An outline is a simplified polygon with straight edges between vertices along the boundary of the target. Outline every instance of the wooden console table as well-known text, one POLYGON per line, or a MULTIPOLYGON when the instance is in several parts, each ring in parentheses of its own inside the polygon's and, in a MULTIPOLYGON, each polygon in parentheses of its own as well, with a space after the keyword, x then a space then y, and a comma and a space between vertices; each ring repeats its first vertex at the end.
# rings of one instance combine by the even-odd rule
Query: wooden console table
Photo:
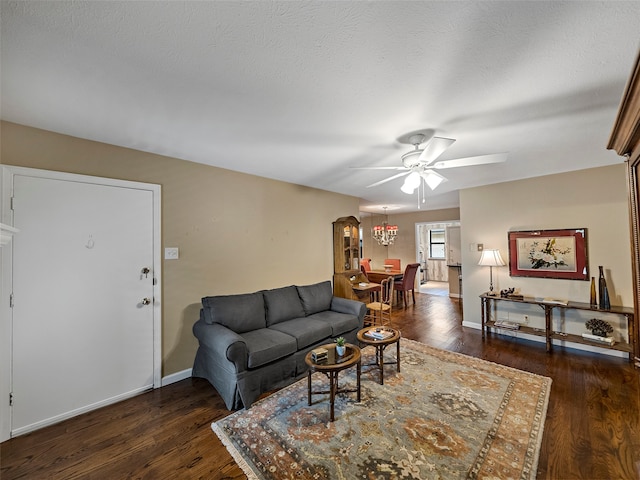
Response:
POLYGON ((576 343, 625 352, 629 354, 629 360, 633 363, 634 357, 638 355, 638 347, 634 330, 634 309, 627 307, 613 306, 607 310, 591 307, 589 303, 569 302, 566 305, 548 302, 531 297, 520 299, 496 296, 491 296, 485 293, 481 295, 481 306, 482 338, 485 339, 485 331, 489 332, 490 328, 500 329, 491 318, 491 311, 493 303, 502 301, 518 303, 538 305, 544 310, 545 320, 545 329, 532 328, 521 324, 519 329, 515 331, 538 336, 544 336, 546 340, 546 352, 552 352, 552 339, 556 339, 576 343), (627 319, 629 343, 616 343, 611 346, 587 340, 578 335, 552 331, 552 313, 555 308, 567 310, 579 310, 621 315, 627 319))

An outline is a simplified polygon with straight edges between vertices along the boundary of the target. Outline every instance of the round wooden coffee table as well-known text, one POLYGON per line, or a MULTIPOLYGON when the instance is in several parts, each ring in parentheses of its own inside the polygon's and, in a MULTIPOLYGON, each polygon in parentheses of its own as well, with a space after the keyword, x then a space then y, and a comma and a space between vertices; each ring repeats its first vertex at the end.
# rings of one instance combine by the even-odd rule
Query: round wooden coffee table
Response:
POLYGON ((361 369, 361 352, 358 346, 350 344, 346 344, 346 349, 345 354, 341 356, 337 355, 336 348, 336 344, 329 344, 316 347, 316 349, 322 348, 327 350, 327 359, 316 363, 313 359, 311 350, 305 357, 305 362, 309 366, 308 375, 308 405, 312 405, 312 394, 330 394, 330 421, 333 422, 335 417, 334 413, 335 397, 337 393, 357 392, 357 401, 361 402, 361 385, 360 381, 361 369), (339 389, 338 382, 338 373, 343 370, 350 368, 355 365, 357 366, 357 386, 355 390, 339 389), (312 391, 312 384, 311 377, 313 372, 320 372, 326 375, 329 380, 330 387, 328 391, 312 391))
POLYGON ((400 342, 401 334, 399 330, 388 327, 380 327, 372 326, 360 330, 357 334, 358 341, 366 346, 371 345, 376 348, 376 363, 371 365, 379 369, 380 373, 380 384, 384 385, 384 366, 385 364, 383 356, 386 347, 395 343, 396 345, 396 362, 386 362, 390 364, 396 363, 397 372, 400 372, 400 342), (377 331, 383 334, 385 338, 375 338, 371 335, 377 331))

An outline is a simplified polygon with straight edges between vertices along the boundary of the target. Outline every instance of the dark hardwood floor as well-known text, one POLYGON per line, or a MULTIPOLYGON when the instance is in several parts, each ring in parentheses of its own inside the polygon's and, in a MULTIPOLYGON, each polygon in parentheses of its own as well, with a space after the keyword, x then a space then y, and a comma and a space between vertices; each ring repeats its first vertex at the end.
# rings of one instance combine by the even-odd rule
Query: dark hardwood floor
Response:
MULTIPOLYGON (((640 372, 623 359, 556 347, 553 354, 546 354, 544 345, 507 336, 489 335, 483 342, 480 331, 462 327, 459 300, 417 293, 417 304, 394 311, 394 324, 401 327, 403 336, 440 348, 459 352, 553 378, 553 382, 538 469, 539 479, 640 479, 640 372)), ((162 388, 5 442, 0 445, 0 476, 1 480, 22 479, 240 479, 245 477, 210 428, 210 423, 229 414, 221 399, 206 380, 187 379, 162 388)))

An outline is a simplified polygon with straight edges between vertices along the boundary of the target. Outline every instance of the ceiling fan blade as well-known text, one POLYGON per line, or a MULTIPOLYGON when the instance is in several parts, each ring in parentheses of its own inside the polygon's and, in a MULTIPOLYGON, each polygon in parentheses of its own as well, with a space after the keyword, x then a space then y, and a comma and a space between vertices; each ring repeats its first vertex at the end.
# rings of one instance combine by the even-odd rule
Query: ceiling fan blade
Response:
POLYGON ((408 175, 411 171, 405 171, 407 172, 402 172, 398 174, 392 176, 380 181, 367 186, 366 188, 368 188, 378 186, 383 184, 400 177, 408 175))
POLYGON ((408 170, 406 167, 402 166, 396 166, 376 167, 355 167, 351 166, 350 169, 355 169, 376 170, 408 170))
POLYGON ((508 153, 501 153, 499 154, 493 154, 469 157, 461 158, 452 160, 436 162, 432 167, 438 169, 442 169, 486 164, 501 163, 507 161, 508 153))
POLYGON ((455 139, 446 138, 442 137, 433 137, 425 146, 419 158, 420 162, 428 165, 434 161, 446 150, 455 142, 455 139))

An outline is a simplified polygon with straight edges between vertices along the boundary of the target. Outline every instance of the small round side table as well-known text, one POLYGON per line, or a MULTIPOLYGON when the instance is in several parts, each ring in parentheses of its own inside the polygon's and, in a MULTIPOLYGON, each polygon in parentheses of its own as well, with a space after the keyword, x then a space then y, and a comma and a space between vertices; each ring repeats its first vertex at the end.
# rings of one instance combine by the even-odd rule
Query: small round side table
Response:
POLYGON ((400 343, 401 333, 399 330, 388 327, 381 327, 371 326, 360 330, 357 334, 357 338, 360 343, 366 346, 371 345, 376 348, 376 364, 371 364, 380 370, 380 384, 384 385, 384 367, 385 363, 383 357, 384 351, 389 345, 396 344, 396 362, 386 362, 390 364, 396 363, 397 372, 400 372, 400 343), (373 336, 374 332, 388 332, 389 335, 384 338, 376 338, 373 336))

